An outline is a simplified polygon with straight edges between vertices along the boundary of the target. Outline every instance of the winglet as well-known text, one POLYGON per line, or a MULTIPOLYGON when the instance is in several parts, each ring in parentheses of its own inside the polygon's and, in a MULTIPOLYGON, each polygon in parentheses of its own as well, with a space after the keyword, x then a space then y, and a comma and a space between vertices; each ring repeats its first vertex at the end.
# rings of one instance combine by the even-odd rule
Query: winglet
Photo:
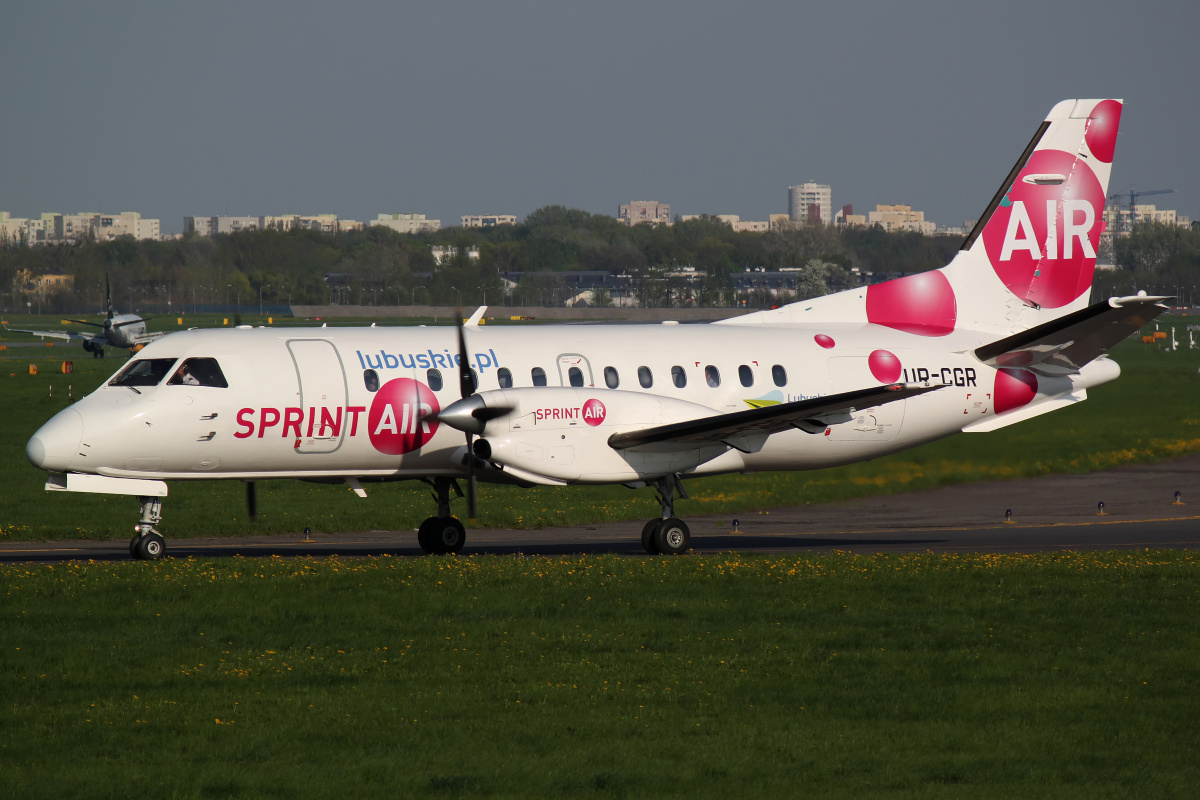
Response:
POLYGON ((478 326, 480 323, 487 308, 487 306, 485 305, 480 307, 463 323, 467 326, 478 326))

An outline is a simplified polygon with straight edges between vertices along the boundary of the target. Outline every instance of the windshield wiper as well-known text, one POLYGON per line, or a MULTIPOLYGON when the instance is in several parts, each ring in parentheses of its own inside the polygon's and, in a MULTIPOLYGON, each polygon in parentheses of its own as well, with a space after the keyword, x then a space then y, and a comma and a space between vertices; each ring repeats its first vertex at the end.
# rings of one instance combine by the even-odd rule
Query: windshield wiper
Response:
POLYGON ((134 386, 131 384, 123 384, 136 393, 140 395, 142 392, 134 386))

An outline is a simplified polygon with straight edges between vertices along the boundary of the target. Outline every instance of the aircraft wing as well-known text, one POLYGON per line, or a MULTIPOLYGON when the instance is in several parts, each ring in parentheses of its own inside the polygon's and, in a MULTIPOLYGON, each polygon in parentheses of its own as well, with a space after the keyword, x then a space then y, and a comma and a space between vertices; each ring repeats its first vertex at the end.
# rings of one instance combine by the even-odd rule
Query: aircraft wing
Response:
POLYGON ((1077 373, 1082 366, 1104 354, 1112 347, 1167 310, 1161 302, 1169 297, 1162 296, 1128 296, 1100 302, 1059 318, 977 348, 974 354, 984 363, 997 368, 1023 368, 1047 375, 1061 375, 1077 373))
POLYGON ((795 428, 815 434, 829 425, 850 421, 855 411, 913 397, 943 387, 892 384, 793 402, 700 418, 623 433, 616 433, 609 437, 608 444, 618 450, 661 444, 682 444, 690 446, 724 443, 739 449, 746 449, 734 441, 746 437, 764 438, 772 434, 795 428))
POLYGON ((37 336, 41 338, 49 338, 65 340, 92 341, 98 339, 104 340, 103 334, 96 334, 84 332, 72 331, 47 331, 33 330, 13 329, 6 327, 5 330, 12 332, 26 333, 37 336))

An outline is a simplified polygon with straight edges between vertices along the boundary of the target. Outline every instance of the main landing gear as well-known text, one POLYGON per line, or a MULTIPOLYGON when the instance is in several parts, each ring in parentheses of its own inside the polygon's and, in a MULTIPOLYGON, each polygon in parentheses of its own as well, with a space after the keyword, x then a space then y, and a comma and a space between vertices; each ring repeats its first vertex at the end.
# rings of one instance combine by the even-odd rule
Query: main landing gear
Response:
POLYGON ((687 499, 688 496, 677 474, 673 474, 657 480, 651 484, 656 490, 662 509, 661 517, 649 520, 642 529, 642 545, 648 554, 677 555, 690 551, 690 530, 684 522, 674 516, 673 503, 677 492, 679 498, 687 499))
POLYGON ((143 560, 155 560, 161 558, 165 551, 165 540, 153 527, 161 521, 162 498, 154 497, 138 496, 141 504, 141 517, 136 528, 136 533, 129 543, 129 551, 132 558, 143 560))
POLYGON ((457 554, 465 544, 465 526, 456 518, 450 515, 450 490, 454 490, 458 499, 464 496, 456 481, 448 478, 436 478, 431 480, 427 479, 423 481, 432 487, 434 497, 437 503, 437 516, 428 518, 421 523, 418 529, 418 543, 425 552, 431 554, 457 554))

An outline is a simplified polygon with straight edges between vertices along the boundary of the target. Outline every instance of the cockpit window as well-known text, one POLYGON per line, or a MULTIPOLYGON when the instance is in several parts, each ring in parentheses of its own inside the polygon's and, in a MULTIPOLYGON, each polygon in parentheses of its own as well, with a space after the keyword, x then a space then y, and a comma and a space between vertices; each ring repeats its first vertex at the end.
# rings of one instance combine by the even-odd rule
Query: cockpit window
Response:
POLYGON ((181 385, 204 386, 222 388, 228 388, 227 382, 216 360, 212 358, 187 358, 174 373, 168 382, 168 385, 181 385))
POLYGON ((158 385, 168 373, 177 360, 176 358, 158 358, 156 359, 141 359, 132 361, 119 371, 115 377, 109 381, 109 386, 128 386, 133 387, 158 385))

